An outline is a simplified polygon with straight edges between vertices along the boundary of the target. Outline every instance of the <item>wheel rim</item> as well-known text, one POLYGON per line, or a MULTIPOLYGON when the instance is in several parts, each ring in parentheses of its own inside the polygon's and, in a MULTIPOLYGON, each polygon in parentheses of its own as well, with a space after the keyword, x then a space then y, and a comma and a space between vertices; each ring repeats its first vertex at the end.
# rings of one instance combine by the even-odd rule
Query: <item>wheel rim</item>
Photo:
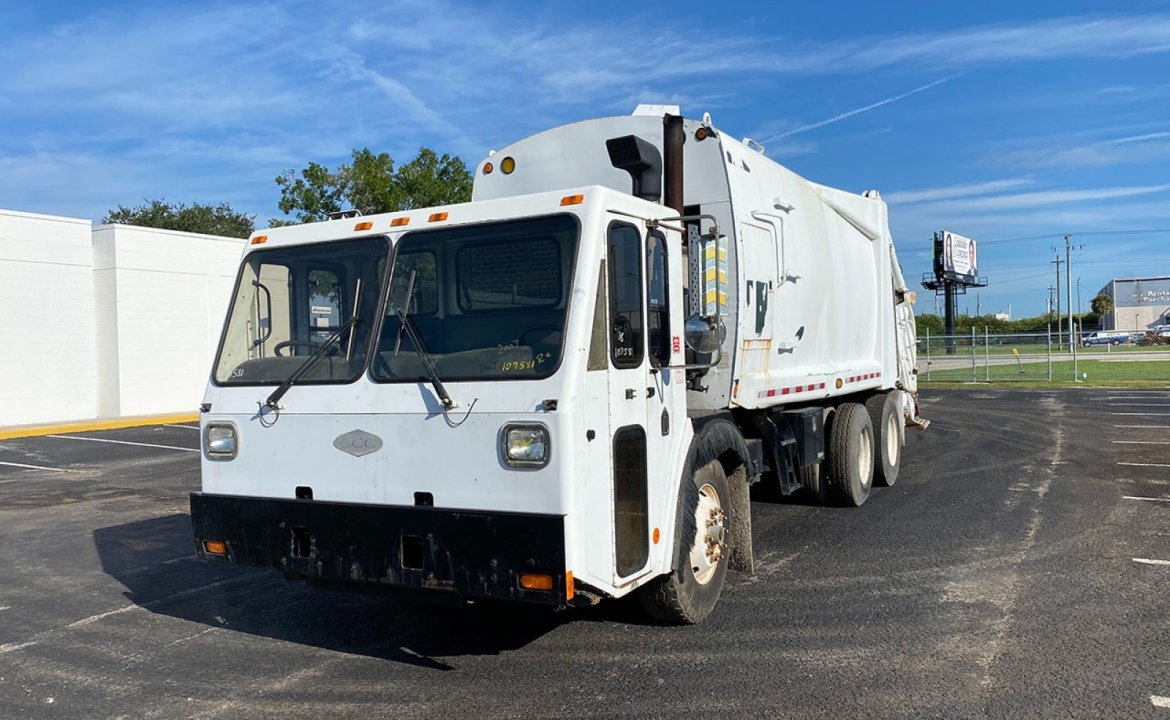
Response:
POLYGON ((891 414, 887 421, 885 431, 885 440, 887 457, 892 468, 898 465, 900 446, 898 429, 898 418, 895 414, 891 414))
POLYGON ((858 445, 858 471, 861 484, 863 487, 868 485, 872 477, 873 465, 873 446, 870 432, 865 428, 860 435, 858 445))
POLYGON ((704 586, 713 578, 722 559, 726 529, 726 516, 722 510, 718 494, 711 484, 703 484, 698 491, 698 501, 695 511, 696 532, 689 558, 691 569, 696 581, 704 586))

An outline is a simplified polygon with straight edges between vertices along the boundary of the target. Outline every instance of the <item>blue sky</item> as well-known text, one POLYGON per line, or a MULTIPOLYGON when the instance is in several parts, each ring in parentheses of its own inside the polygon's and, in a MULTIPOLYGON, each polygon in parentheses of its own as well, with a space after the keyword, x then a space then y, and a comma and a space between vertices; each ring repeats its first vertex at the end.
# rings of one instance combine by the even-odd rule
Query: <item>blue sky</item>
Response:
MULTIPOLYGON (((913 279, 930 269, 929 234, 943 228, 980 240, 980 270, 992 283, 977 295, 982 312, 1012 309, 1015 316, 1041 314, 1053 272, 1051 246, 1074 232, 1073 283, 1080 277, 1082 305, 1111 277, 1170 273, 1170 2, 788 3, 474 3, 446 2, 19 3, 6 0, 0 12, 0 208, 98 219, 111 207, 160 197, 181 202, 230 203, 264 221, 278 215, 275 175, 313 160, 334 165, 363 145, 406 161, 423 145, 460 155, 471 166, 487 151, 548 127, 590 117, 627 113, 639 102, 676 103, 692 118, 709 111, 719 128, 763 142, 770 156, 814 181, 856 191, 877 187, 890 204, 891 222, 905 272, 913 279)), ((973 293, 959 307, 976 311, 973 293)), ((934 308, 924 291, 919 311, 934 308)))

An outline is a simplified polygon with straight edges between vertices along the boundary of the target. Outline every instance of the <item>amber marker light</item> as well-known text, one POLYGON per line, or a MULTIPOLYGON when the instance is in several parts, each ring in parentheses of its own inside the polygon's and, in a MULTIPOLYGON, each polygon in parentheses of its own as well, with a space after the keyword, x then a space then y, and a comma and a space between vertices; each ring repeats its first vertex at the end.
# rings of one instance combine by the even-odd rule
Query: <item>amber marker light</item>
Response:
POLYGON ((445 221, 448 217, 448 212, 438 212, 431 214, 428 218, 428 222, 434 222, 445 221))
POLYGON ((262 244, 266 242, 269 236, 266 235, 258 235, 253 237, 249 244, 255 245, 262 244))
POLYGON ((209 554, 222 555, 226 555, 227 550, 225 541, 204 541, 203 545, 205 551, 209 554))
POLYGON ((553 579, 551 575, 531 574, 522 574, 520 577, 520 583, 521 587, 528 590, 549 591, 553 590, 553 579))
POLYGON ((575 594, 575 588, 573 575, 572 571, 567 571, 565 582, 566 586, 565 591, 565 600, 567 601, 572 600, 575 594))
POLYGON ((354 229, 356 231, 363 231, 372 229, 373 225, 373 221, 364 221, 355 224, 354 229))
POLYGON ((584 200, 584 195, 570 195, 562 197, 560 204, 562 206, 568 206, 582 204, 584 200))
POLYGON ((511 174, 515 170, 516 164, 515 159, 509 156, 504 158, 501 162, 501 171, 505 174, 511 174))
POLYGON ((405 226, 409 223, 410 219, 409 217, 400 217, 392 219, 390 223, 391 227, 400 227, 405 226))
POLYGON ((843 380, 840 378, 838 378, 835 383, 835 388, 839 389, 843 387, 843 380))
POLYGON ((494 165, 490 162, 486 162, 483 166, 482 170, 484 174, 491 174, 494 169, 494 165))

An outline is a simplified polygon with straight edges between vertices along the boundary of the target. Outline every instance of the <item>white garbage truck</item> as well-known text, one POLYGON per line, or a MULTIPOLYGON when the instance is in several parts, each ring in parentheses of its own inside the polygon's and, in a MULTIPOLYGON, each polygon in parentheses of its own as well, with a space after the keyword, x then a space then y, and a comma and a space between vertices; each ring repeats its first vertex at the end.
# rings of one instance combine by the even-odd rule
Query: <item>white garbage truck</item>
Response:
POLYGON ((696 623, 713 611, 729 570, 752 570, 750 499, 804 493, 823 502, 861 506, 875 485, 892 485, 898 478, 906 427, 926 427, 918 412, 912 303, 889 233, 886 207, 875 190, 858 195, 809 182, 768 158, 755 142, 735 140, 703 119, 684 119, 673 106, 641 106, 631 115, 590 120, 544 131, 492 153, 477 164, 472 202, 261 230, 246 247, 201 411, 202 489, 190 497, 196 554, 206 560, 272 568, 291 578, 350 588, 392 588, 460 602, 485 598, 573 606, 636 593, 651 616, 670 623, 696 623))

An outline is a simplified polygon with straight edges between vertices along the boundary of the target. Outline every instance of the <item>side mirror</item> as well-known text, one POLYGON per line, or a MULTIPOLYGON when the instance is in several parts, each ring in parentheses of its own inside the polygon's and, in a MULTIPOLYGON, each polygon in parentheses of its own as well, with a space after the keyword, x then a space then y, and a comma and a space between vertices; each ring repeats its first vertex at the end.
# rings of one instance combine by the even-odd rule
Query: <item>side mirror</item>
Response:
POLYGON ((708 318, 698 315, 693 315, 685 322, 684 329, 685 342, 690 349, 700 354, 711 354, 716 352, 721 348, 726 336, 726 327, 719 317, 708 318))

